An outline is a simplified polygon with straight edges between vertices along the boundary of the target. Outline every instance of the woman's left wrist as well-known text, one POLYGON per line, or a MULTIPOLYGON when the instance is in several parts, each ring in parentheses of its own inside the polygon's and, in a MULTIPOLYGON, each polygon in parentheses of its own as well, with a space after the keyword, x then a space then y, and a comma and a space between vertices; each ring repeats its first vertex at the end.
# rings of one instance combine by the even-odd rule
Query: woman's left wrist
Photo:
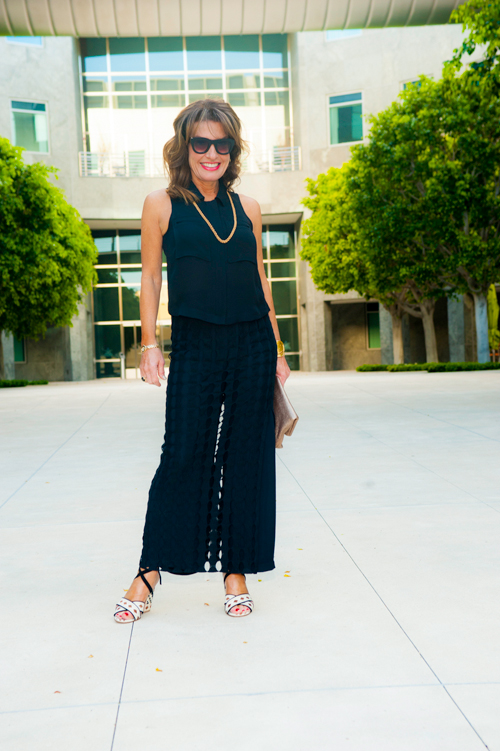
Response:
POLYGON ((278 358, 280 357, 284 357, 285 355, 285 348, 284 344, 280 339, 276 340, 277 348, 277 354, 278 358))

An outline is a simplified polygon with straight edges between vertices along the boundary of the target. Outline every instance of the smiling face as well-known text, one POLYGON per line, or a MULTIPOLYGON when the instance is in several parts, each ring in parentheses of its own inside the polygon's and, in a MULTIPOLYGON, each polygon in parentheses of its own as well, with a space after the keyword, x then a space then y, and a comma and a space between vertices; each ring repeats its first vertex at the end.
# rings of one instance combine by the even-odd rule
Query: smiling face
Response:
MULTIPOLYGON (((220 179, 225 172, 230 162, 230 154, 222 155, 218 154, 213 143, 205 154, 198 154, 193 150, 190 144, 188 148, 189 160, 189 164, 193 177, 205 182, 214 182, 220 179)), ((205 138, 213 140, 228 137, 225 131, 220 123, 213 121, 205 121, 197 124, 192 136, 205 138)))

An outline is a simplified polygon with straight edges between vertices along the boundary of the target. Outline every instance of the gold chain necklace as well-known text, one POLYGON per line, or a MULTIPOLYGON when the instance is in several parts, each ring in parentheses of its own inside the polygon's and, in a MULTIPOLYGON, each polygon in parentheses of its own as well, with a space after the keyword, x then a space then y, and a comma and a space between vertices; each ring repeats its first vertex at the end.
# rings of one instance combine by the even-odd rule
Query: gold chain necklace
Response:
POLYGON ((225 239, 221 239, 214 228, 211 223, 201 210, 197 203, 195 201, 194 206, 210 228, 218 241, 223 244, 228 243, 232 238, 237 227, 237 218, 235 209, 234 204, 231 198, 229 191, 227 191, 227 195, 229 199, 232 209, 234 220, 234 225, 232 230, 229 236, 225 239))

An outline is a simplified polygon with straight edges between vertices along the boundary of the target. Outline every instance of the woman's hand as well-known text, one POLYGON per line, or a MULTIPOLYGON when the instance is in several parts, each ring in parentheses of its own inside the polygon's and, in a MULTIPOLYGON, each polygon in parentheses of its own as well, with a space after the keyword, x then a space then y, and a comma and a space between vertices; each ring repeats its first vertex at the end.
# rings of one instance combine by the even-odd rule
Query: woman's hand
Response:
POLYGON ((161 385, 159 379, 165 380, 165 363, 163 355, 159 348, 152 348, 143 352, 141 356, 140 367, 141 376, 146 383, 153 385, 159 386, 161 385))
POLYGON ((287 362, 286 363, 286 358, 283 356, 277 358, 276 374, 279 378, 283 386, 290 374, 290 369, 287 362))

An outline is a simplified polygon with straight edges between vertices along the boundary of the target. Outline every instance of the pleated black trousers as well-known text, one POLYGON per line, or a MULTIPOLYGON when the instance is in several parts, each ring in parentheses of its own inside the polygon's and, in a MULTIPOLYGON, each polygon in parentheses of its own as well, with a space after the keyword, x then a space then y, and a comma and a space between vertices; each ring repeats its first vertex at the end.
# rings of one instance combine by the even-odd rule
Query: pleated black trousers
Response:
POLYGON ((167 386, 166 427, 160 462, 150 488, 140 565, 179 574, 188 574, 204 571, 221 571, 237 573, 254 573, 274 569, 276 497, 273 397, 276 366, 276 342, 270 321, 268 315, 258 320, 221 325, 181 316, 172 318, 172 352, 167 386))

